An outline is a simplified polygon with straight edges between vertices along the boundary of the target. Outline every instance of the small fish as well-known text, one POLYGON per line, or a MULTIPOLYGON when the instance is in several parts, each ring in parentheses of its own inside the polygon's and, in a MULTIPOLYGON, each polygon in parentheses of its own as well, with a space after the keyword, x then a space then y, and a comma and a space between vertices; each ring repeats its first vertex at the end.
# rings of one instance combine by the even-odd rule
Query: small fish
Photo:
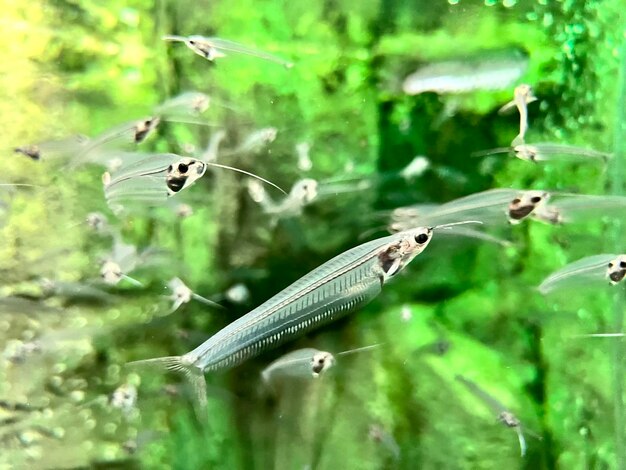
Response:
POLYGON ((212 37, 205 37, 197 35, 188 36, 166 35, 161 38, 166 41, 183 42, 188 47, 197 54, 210 61, 224 57, 229 53, 233 52, 252 56, 282 65, 286 68, 292 68, 294 64, 292 62, 286 61, 274 55, 247 47, 242 44, 233 41, 212 37))
POLYGON ((123 243, 120 238, 116 238, 110 257, 104 260, 100 269, 100 276, 104 283, 111 285, 117 285, 123 278, 132 284, 139 287, 143 287, 142 283, 127 275, 140 265, 145 262, 146 253, 138 254, 135 246, 123 243))
POLYGON ((278 202, 273 201, 263 187, 257 180, 248 180, 248 191, 252 199, 262 207, 264 213, 280 218, 300 216, 304 207, 312 203, 319 196, 317 180, 306 178, 296 182, 292 187, 288 195, 278 202))
POLYGON ((504 105, 499 111, 500 113, 505 112, 513 106, 517 107, 520 117, 520 128, 519 133, 513 141, 512 146, 525 143, 525 136, 528 129, 528 114, 527 105, 538 100, 533 93, 532 87, 527 84, 521 84, 514 89, 514 99, 510 102, 504 105))
POLYGON ((399 461, 401 456, 401 451, 400 447, 397 442, 391 434, 386 431, 381 425, 377 424, 373 424, 369 426, 368 435, 369 439, 384 446, 393 457, 395 461, 399 461))
POLYGON ((121 410, 125 415, 129 415, 136 407, 138 394, 137 389, 134 385, 126 383, 116 388, 110 396, 109 403, 111 407, 121 410))
POLYGON ((586 257, 569 264, 547 277, 538 287, 539 291, 543 294, 547 294, 555 290, 577 286, 590 288, 604 280, 608 280, 611 286, 621 282, 626 274, 626 255, 612 254, 601 254, 586 257))
POLYGON ((89 143, 90 139, 85 136, 77 135, 65 139, 52 141, 43 142, 36 144, 17 147, 14 150, 15 153, 19 153, 24 155, 35 161, 51 159, 50 160, 70 158, 80 154, 86 149, 89 143))
POLYGON ((228 156, 247 153, 259 153, 264 148, 276 139, 278 133, 278 129, 274 127, 266 127, 253 132, 246 137, 241 144, 234 149, 224 153, 223 156, 228 156))
POLYGON ((528 64, 528 57, 519 50, 513 51, 494 51, 472 57, 467 57, 428 64, 421 67, 415 72, 406 77, 402 85, 402 90, 409 95, 416 95, 426 92, 434 92, 440 94, 455 93, 465 93, 477 90, 503 89, 510 86, 521 77, 528 64))
POLYGON ((526 453, 527 447, 522 428, 521 423, 513 413, 512 413, 496 399, 472 381, 462 376, 457 375, 456 380, 462 383, 467 389, 484 403, 492 410, 497 413, 498 421, 510 428, 513 428, 517 434, 520 447, 521 456, 524 457, 526 453))
POLYGON ((203 162, 199 160, 174 154, 155 154, 147 156, 142 160, 121 168, 117 173, 105 175, 103 179, 107 203, 116 211, 125 205, 124 202, 135 201, 147 204, 162 204, 170 197, 190 186, 203 176, 209 166, 238 172, 259 180, 275 188, 284 193, 282 189, 273 183, 259 176, 241 169, 220 164, 203 162))
POLYGON ((502 147, 473 153, 472 156, 484 156, 496 154, 509 153, 522 160, 536 162, 557 160, 574 161, 582 161, 592 159, 608 160, 613 155, 606 153, 591 149, 553 143, 539 143, 531 144, 514 142, 511 147, 502 147))
POLYGON ((45 297, 60 297, 72 302, 101 303, 112 303, 116 298, 93 285, 78 282, 56 281, 42 277, 40 284, 45 297))
POLYGON ((219 308, 223 308, 222 306, 195 293, 188 287, 184 283, 181 279, 176 277, 172 279, 168 282, 167 287, 172 291, 172 295, 168 298, 174 302, 170 313, 176 312, 181 305, 188 303, 193 299, 205 304, 208 305, 219 308))
POLYGON ((170 370, 182 371, 193 386, 201 408, 206 407, 206 388, 204 373, 232 367, 269 349, 340 317, 369 302, 381 292, 382 286, 403 269, 428 246, 435 229, 447 227, 422 227, 385 237, 362 244, 337 256, 306 275, 256 308, 219 331, 195 349, 184 355, 142 360, 130 364, 149 364, 170 370))
POLYGON ((304 348, 293 351, 282 356, 273 362, 262 371, 261 375, 265 384, 269 386, 277 380, 285 378, 316 378, 323 374, 336 364, 336 356, 342 356, 371 350, 380 346, 378 343, 375 345, 343 351, 335 354, 327 351, 323 351, 313 348, 304 348))

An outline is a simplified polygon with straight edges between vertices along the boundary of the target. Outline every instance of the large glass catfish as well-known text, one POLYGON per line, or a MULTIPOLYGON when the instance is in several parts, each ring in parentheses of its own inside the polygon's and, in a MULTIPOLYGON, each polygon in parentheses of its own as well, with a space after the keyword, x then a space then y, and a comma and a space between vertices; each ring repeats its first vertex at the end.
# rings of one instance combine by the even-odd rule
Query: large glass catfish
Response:
POLYGON ((234 366, 264 351, 294 338, 323 324, 328 323, 369 302, 380 293, 383 285, 407 265, 429 245, 434 228, 419 227, 364 243, 337 256, 312 271, 267 301, 219 331, 195 349, 183 355, 138 361, 132 364, 149 363, 171 370, 182 371, 193 385, 201 406, 206 405, 206 387, 204 373, 234 366))

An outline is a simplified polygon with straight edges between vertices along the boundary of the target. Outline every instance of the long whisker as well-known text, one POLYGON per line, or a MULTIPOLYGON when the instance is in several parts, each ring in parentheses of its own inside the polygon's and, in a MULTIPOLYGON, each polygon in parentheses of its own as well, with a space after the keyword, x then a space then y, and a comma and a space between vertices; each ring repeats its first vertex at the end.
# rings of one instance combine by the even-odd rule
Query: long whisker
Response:
POLYGON ((285 191, 277 185, 266 179, 254 174, 241 169, 236 168, 221 164, 210 162, 203 162, 207 165, 242 173, 259 180, 277 189, 284 194, 287 195, 285 191))
POLYGON ((166 41, 185 42, 187 41, 187 38, 181 36, 173 35, 166 35, 161 37, 161 39, 166 41))
POLYGON ((379 343, 372 345, 353 349, 340 352, 336 354, 337 356, 344 355, 354 354, 355 353, 367 351, 377 348, 385 344, 383 343, 379 343))
POLYGON ((492 155, 496 154, 507 153, 512 152, 514 149, 510 147, 501 147, 499 148, 495 148, 487 150, 473 152, 471 153, 471 157, 480 157, 492 155))
POLYGON ((469 220, 467 221, 463 221, 445 224, 439 225, 432 227, 429 228, 432 230, 443 229, 447 229, 454 226, 472 224, 477 224, 482 225, 483 223, 482 221, 474 220, 469 220))

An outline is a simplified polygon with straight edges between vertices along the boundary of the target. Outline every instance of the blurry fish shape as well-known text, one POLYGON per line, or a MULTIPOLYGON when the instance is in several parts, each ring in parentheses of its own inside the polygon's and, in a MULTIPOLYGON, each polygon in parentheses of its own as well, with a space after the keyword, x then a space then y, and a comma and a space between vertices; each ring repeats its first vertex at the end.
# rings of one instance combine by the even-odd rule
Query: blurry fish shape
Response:
POLYGON ((495 413, 497 413, 497 420, 509 428, 513 428, 517 434, 520 447, 521 456, 524 457, 526 453, 527 447, 523 432, 521 423, 513 413, 512 413, 496 399, 472 381, 458 374, 455 379, 460 382, 474 395, 495 413))
POLYGON ((539 291, 543 294, 547 294, 557 289, 571 288, 574 287, 579 288, 583 287, 592 288, 596 285, 600 285, 602 281, 614 285, 621 282, 626 275, 626 255, 622 254, 600 254, 586 257, 569 264, 547 277, 538 287, 539 291))
POLYGON ((62 139, 42 142, 35 144, 18 147, 14 149, 14 153, 19 153, 26 156, 35 161, 43 160, 68 159, 84 152, 91 140, 87 137, 82 135, 78 135, 62 139))
POLYGON ((209 166, 238 172, 259 180, 275 188, 284 193, 282 189, 273 183, 259 176, 241 169, 220 164, 203 162, 194 158, 184 157, 174 154, 156 154, 148 155, 144 159, 130 165, 123 167, 117 172, 111 175, 105 174, 103 181, 105 189, 105 197, 109 205, 114 211, 118 211, 128 202, 139 202, 147 205, 154 204, 158 205, 164 203, 167 199, 193 184, 204 175, 209 166))
POLYGON ((335 365, 337 356, 347 355, 371 350, 381 346, 378 344, 369 346, 348 350, 333 354, 327 351, 323 351, 313 348, 305 348, 296 350, 286 354, 273 362, 262 371, 261 375, 263 380, 266 385, 270 386, 277 380, 288 378, 304 379, 307 378, 317 378, 335 365))
POLYGON ((512 146, 525 143, 525 136, 528 129, 528 114, 527 105, 537 100, 536 96, 533 93, 532 87, 527 84, 521 84, 514 89, 514 99, 510 102, 504 105, 498 112, 502 113, 515 106, 520 114, 520 122, 519 133, 513 141, 512 146))
POLYGON ((597 217, 626 212, 626 197, 616 196, 600 196, 565 193, 553 193, 541 190, 523 190, 506 188, 488 190, 467 196, 442 204, 421 204, 395 209, 391 214, 391 231, 401 231, 417 225, 449 223, 469 218, 480 221, 486 225, 496 225, 505 223, 518 224, 528 218, 551 224, 572 223, 597 217))
POLYGON ((171 311, 173 314, 182 305, 188 303, 193 299, 205 304, 222 309, 222 306, 193 292, 181 279, 176 277, 172 279, 168 282, 167 287, 173 292, 168 298, 173 301, 173 305, 171 311))
POLYGON ((484 156, 507 153, 525 161, 538 162, 556 160, 571 161, 600 160, 605 161, 611 157, 611 154, 587 148, 573 146, 547 142, 548 143, 535 143, 533 144, 513 142, 512 147, 502 147, 472 153, 472 156, 484 156))
POLYGON ((267 128, 262 128, 253 132, 246 137, 241 144, 234 149, 224 152, 222 156, 228 156, 249 153, 258 153, 275 140, 278 133, 278 129, 274 127, 265 127, 267 128))
POLYGON ((104 283, 111 285, 117 285, 123 278, 132 284, 139 287, 143 287, 142 283, 127 275, 142 264, 146 262, 146 259, 149 254, 147 251, 143 253, 139 254, 135 246, 122 242, 119 238, 115 240, 112 252, 109 258, 102 263, 100 271, 100 275, 104 283))
POLYGON ((192 384, 201 407, 206 407, 206 384, 203 373, 232 367, 271 348, 297 337, 308 331, 335 320, 368 303, 381 292, 382 286, 402 270, 427 247, 436 228, 421 227, 364 243, 341 254, 321 265, 256 308, 219 331, 195 349, 181 356, 173 356, 136 361, 131 364, 149 364, 170 370, 181 371, 192 384))
POLYGON ((250 292, 246 285, 242 283, 237 283, 228 288, 225 292, 214 297, 217 300, 225 299, 229 302, 236 304, 243 304, 248 302, 250 298, 250 292))
POLYGON ((43 277, 40 282, 43 292, 46 297, 60 297, 72 302, 103 303, 110 303, 114 301, 115 297, 93 285, 84 283, 74 282, 55 281, 43 277))
POLYGON ((426 92, 433 92, 441 94, 452 93, 464 93, 476 90, 487 90, 504 89, 510 86, 521 77, 528 65, 528 57, 520 51, 497 51, 459 59, 455 59, 432 63, 423 66, 405 78, 401 89, 408 95, 415 95, 426 92))
POLYGON ((215 37, 206 37, 198 35, 185 36, 167 35, 161 38, 166 41, 182 42, 194 52, 208 60, 213 61, 219 58, 225 57, 230 53, 237 53, 252 56, 279 64, 287 68, 293 67, 293 63, 271 54, 251 48, 236 42, 215 37))
POLYGON ((386 431, 381 425, 377 424, 373 424, 369 426, 368 435, 369 439, 376 443, 380 444, 387 449, 396 461, 400 460, 401 454, 400 447, 397 442, 391 434, 386 431))
POLYGON ((182 219, 192 216, 194 213, 192 206, 188 204, 184 203, 179 203, 181 204, 177 204, 174 208, 174 212, 176 216, 182 219))
POLYGON ((114 408, 121 410, 125 415, 129 415, 136 407, 138 394, 135 386, 131 384, 125 383, 116 388, 111 395, 108 403, 114 408))

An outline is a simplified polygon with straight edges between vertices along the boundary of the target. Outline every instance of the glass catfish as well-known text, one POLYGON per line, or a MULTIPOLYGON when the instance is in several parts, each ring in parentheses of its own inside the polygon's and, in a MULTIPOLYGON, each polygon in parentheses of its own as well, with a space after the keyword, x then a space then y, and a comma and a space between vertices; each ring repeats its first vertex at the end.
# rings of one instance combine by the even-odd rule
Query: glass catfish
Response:
POLYGON ((514 429, 518 437, 521 456, 524 457, 526 453, 527 447, 522 428, 521 423, 517 417, 495 398, 472 381, 460 375, 456 375, 456 380, 463 384, 467 389, 495 413, 497 413, 497 418, 499 422, 510 428, 514 429))
POLYGON ((233 367, 268 349, 290 340, 324 324, 331 322, 368 303, 381 292, 382 286, 403 269, 429 245, 435 228, 421 227, 364 243, 341 254, 318 267, 256 308, 219 331, 195 349, 181 356, 173 356, 137 361, 131 364, 152 364, 170 370, 182 371, 194 387, 200 406, 206 406, 206 385, 204 373, 233 367))
POLYGON ((612 155, 608 153, 586 148, 549 142, 531 144, 517 141, 517 139, 512 142, 511 147, 502 147, 472 153, 472 156, 477 157, 498 154, 510 154, 519 159, 536 163, 546 161, 561 161, 579 162, 589 160, 598 160, 605 161, 609 159, 612 155))
POLYGON ((269 387, 276 381, 285 378, 317 378, 335 365, 337 356, 343 356, 371 350, 379 347, 380 343, 374 345, 333 353, 312 348, 305 348, 292 351, 282 356, 273 362, 264 369, 261 375, 264 383, 269 387))
POLYGON ((174 154, 155 154, 146 156, 141 160, 130 164, 121 168, 113 174, 105 173, 103 179, 105 196, 108 204, 115 212, 119 212, 128 203, 137 202, 148 205, 153 204, 158 205, 164 203, 167 199, 193 184, 204 175, 209 166, 238 172, 259 180, 275 188, 284 193, 282 189, 273 183, 255 174, 233 167, 212 162, 204 162, 193 158, 185 157, 174 154))
POLYGON ((499 112, 502 113, 515 106, 519 113, 520 118, 519 133, 513 141, 512 145, 523 144, 525 140, 526 133, 528 129, 528 114, 527 105, 537 100, 536 96, 534 94, 530 85, 526 84, 521 84, 514 89, 514 99, 500 108, 499 112))
POLYGON ((543 294, 547 294, 555 290, 560 289, 585 286, 592 287, 608 280, 609 284, 614 285, 623 281, 626 274, 626 254, 600 254, 586 257, 569 264, 547 277, 538 287, 539 291, 543 294))
POLYGON ((229 53, 233 52, 252 56, 282 65, 286 68, 293 68, 293 63, 271 54, 248 47, 236 42, 215 37, 206 37, 198 35, 185 36, 167 35, 161 38, 166 41, 183 42, 188 47, 197 54, 210 61, 224 57, 229 53))

